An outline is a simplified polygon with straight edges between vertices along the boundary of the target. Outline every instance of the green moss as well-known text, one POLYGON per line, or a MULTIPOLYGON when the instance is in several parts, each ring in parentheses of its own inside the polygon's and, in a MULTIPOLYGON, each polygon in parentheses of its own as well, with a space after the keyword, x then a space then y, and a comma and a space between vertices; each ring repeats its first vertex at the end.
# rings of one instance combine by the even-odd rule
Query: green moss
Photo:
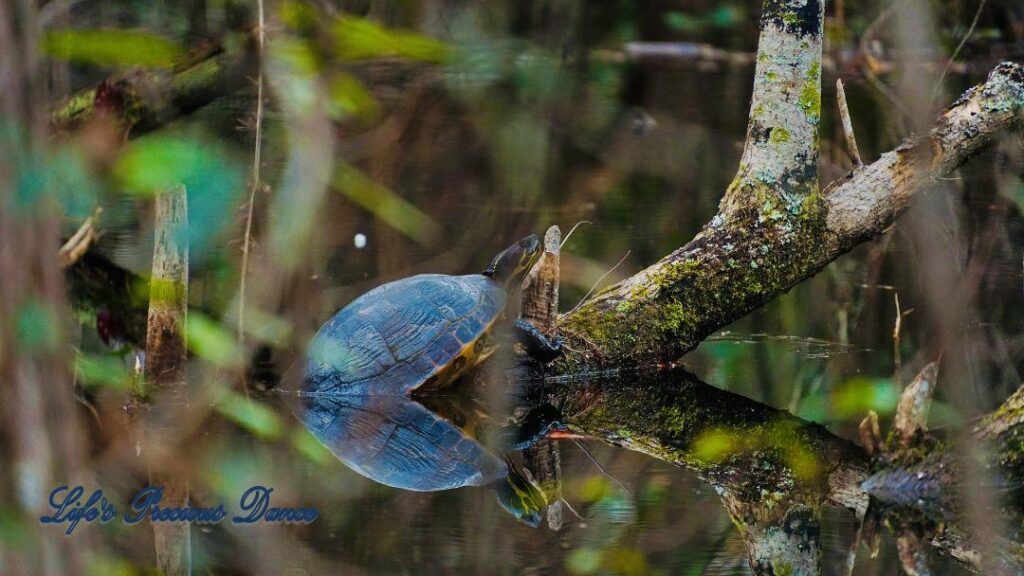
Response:
POLYGON ((818 80, 820 71, 820 62, 816 61, 811 64, 811 65, 806 76, 807 80, 812 81, 810 80, 816 81, 818 80))
POLYGON ((772 128, 771 133, 769 140, 772 143, 782 143, 790 141, 790 132, 784 127, 779 126, 772 128))
POLYGON ((820 119, 821 111, 820 78, 820 63, 814 62, 808 70, 802 87, 798 104, 805 113, 809 122, 816 125, 820 119))
POLYGON ((686 249, 690 255, 664 263, 657 272, 648 274, 644 281, 602 300, 591 300, 567 317, 562 327, 563 336, 579 337, 575 349, 596 351, 590 354, 568 354, 551 369, 557 373, 572 372, 590 360, 605 360, 628 364, 632 361, 671 361, 692 348, 710 333, 786 290, 820 265, 824 257, 820 252, 826 245, 822 196, 815 184, 783 196, 766 184, 743 179, 741 174, 729 192, 741 197, 757 199, 758 210, 746 210, 721 227, 706 229, 695 245, 686 249))
POLYGON ((820 117, 820 110, 821 104, 820 93, 817 80, 805 82, 801 91, 800 97, 798 101, 799 106, 804 110, 808 120, 811 124, 817 124, 820 117))

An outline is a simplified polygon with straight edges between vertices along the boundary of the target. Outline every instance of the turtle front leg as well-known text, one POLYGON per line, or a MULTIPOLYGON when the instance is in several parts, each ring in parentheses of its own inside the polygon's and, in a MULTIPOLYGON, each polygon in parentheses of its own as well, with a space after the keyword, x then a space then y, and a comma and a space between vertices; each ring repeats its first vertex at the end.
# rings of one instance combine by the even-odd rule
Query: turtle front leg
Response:
POLYGON ((516 338, 526 349, 527 353, 534 359, 543 364, 551 362, 561 354, 561 338, 557 337, 551 338, 546 335, 539 329, 525 319, 517 319, 512 323, 516 338))

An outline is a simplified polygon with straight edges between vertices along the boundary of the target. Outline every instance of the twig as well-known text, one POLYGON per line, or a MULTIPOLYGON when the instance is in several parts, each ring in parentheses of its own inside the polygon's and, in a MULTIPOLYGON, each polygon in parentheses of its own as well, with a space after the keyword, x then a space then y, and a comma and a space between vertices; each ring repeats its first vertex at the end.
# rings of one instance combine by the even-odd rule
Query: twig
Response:
POLYGON ((613 272, 616 268, 622 264, 632 251, 627 251, 627 253, 611 268, 607 271, 594 283, 590 289, 578 303, 575 307, 565 314, 566 317, 571 314, 583 304, 606 277, 613 272))
POLYGON ((564 237, 559 245, 559 249, 565 245, 568 240, 576 230, 580 226, 584 224, 592 225, 592 222, 585 220, 581 220, 574 225, 570 230, 568 234, 564 237))
POLYGON ((837 79, 836 85, 837 91, 837 100, 844 134, 848 151, 855 165, 859 167, 863 165, 852 124, 843 83, 841 79, 837 79))
POLYGON ((980 19, 981 14, 988 0, 981 0, 976 11, 970 26, 958 45, 950 57, 945 67, 934 85, 930 99, 934 102, 938 96, 940 90, 944 79, 962 49, 974 31, 980 19))
POLYGON ((579 439, 572 439, 573 442, 580 450, 598 469, 602 474, 617 484, 631 499, 634 495, 631 490, 620 481, 608 472, 606 468, 593 456, 587 444, 583 441, 579 439))
POLYGON ((901 356, 900 349, 901 331, 902 315, 898 296, 898 292, 894 292, 894 300, 896 308, 896 317, 892 334, 894 350, 894 380, 898 385, 900 380, 899 374, 901 366, 901 356))
POLYGON ((62 267, 68 267, 76 262, 86 253, 93 242, 99 238, 100 234, 96 229, 95 224, 99 217, 102 211, 102 207, 98 207, 83 223, 75 233, 58 251, 58 256, 62 267))
MULTIPOLYGON (((260 169, 263 103, 263 83, 262 58, 264 51, 265 34, 264 7, 263 0, 258 0, 258 49, 260 61, 257 79, 257 99, 255 123, 255 139, 251 186, 247 209, 245 230, 243 240, 240 276, 237 337, 240 346, 244 344, 245 316, 246 283, 249 261, 253 218, 256 195, 260 185, 260 169)), ((242 386, 248 397, 248 386, 242 386)))

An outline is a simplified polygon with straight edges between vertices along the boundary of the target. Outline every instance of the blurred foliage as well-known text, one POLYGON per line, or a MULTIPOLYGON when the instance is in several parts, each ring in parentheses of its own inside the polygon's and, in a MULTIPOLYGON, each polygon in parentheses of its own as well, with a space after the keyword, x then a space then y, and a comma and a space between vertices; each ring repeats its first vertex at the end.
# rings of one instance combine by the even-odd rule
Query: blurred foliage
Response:
POLYGON ((368 20, 352 17, 340 17, 333 26, 332 32, 335 43, 335 53, 341 60, 360 60, 384 57, 394 57, 442 64, 449 58, 450 50, 444 43, 422 35, 383 27, 368 20))
POLYGON ((292 446, 304 457, 315 464, 322 466, 337 465, 338 461, 308 430, 303 427, 295 427, 290 438, 292 446))
POLYGON ((804 400, 798 411, 799 416, 814 421, 861 419, 870 409, 883 416, 894 413, 902 389, 896 386, 890 378, 882 377, 875 378, 865 377, 856 377, 848 380, 835 388, 832 392, 810 396, 804 400))
POLYGON ((121 29, 87 30, 60 30, 48 31, 43 38, 42 45, 43 51, 50 56, 78 63, 83 63, 101 66, 137 66, 170 68, 180 60, 184 53, 183 49, 174 42, 151 33, 121 29))
POLYGON ((332 106, 331 116, 336 119, 343 119, 349 117, 372 118, 379 112, 379 107, 376 101, 363 84, 355 77, 350 74, 338 73, 330 81, 328 90, 332 106))
POLYGON ((732 28, 741 24, 745 17, 745 12, 742 6, 731 3, 723 3, 714 8, 706 14, 698 16, 676 11, 665 13, 665 22, 673 29, 684 32, 694 32, 706 28, 721 28, 725 29, 732 28))
POLYGON ((374 182, 352 165, 340 164, 336 167, 333 183, 334 187, 354 202, 372 213, 398 231, 422 243, 431 243, 440 237, 440 228, 430 217, 397 194, 374 182))
POLYGON ((216 405, 217 412, 245 429, 251 433, 265 440, 274 440, 282 436, 283 424, 279 415, 266 405, 252 400, 235 391, 226 391, 220 398, 216 405))
POLYGON ((40 299, 33 297, 19 309, 16 324, 16 336, 21 350, 29 354, 53 350, 61 343, 61 332, 57 317, 52 305, 40 299))
POLYGON ((221 368, 241 368, 243 363, 242 351, 238 346, 235 335, 217 322, 204 315, 194 311, 187 315, 185 331, 188 349, 198 356, 221 368))
POLYGON ((193 258, 201 260, 210 244, 223 234, 233 223, 234 206, 244 183, 243 166, 218 144, 200 134, 154 134, 134 141, 127 146, 116 162, 113 172, 126 192, 146 196, 158 194, 180 184, 186 187, 188 201, 188 242, 193 258))
POLYGON ((113 355, 84 354, 80 353, 74 357, 74 370, 81 383, 87 388, 104 387, 119 391, 126 391, 130 389, 133 375, 122 358, 113 355))
POLYGON ((806 481, 814 481, 823 470, 817 458, 807 447, 797 431, 798 424, 788 419, 768 424, 758 429, 713 429, 702 432, 693 443, 692 454, 700 461, 711 463, 719 463, 736 456, 756 454, 766 451, 777 453, 796 478, 806 481))

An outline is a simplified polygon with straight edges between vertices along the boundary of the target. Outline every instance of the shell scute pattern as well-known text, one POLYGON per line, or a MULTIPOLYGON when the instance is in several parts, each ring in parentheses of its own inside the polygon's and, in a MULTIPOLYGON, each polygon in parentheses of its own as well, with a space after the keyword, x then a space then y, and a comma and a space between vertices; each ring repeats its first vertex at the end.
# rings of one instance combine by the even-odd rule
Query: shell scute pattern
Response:
POLYGON ((452 367, 456 358, 465 358, 461 365, 478 361, 472 344, 489 329, 505 306, 505 290, 487 277, 478 274, 465 276, 421 275, 385 284, 359 297, 334 316, 318 333, 310 346, 306 366, 306 380, 316 384, 310 393, 344 394, 406 394, 438 373, 437 384, 456 375, 464 366, 452 367))

